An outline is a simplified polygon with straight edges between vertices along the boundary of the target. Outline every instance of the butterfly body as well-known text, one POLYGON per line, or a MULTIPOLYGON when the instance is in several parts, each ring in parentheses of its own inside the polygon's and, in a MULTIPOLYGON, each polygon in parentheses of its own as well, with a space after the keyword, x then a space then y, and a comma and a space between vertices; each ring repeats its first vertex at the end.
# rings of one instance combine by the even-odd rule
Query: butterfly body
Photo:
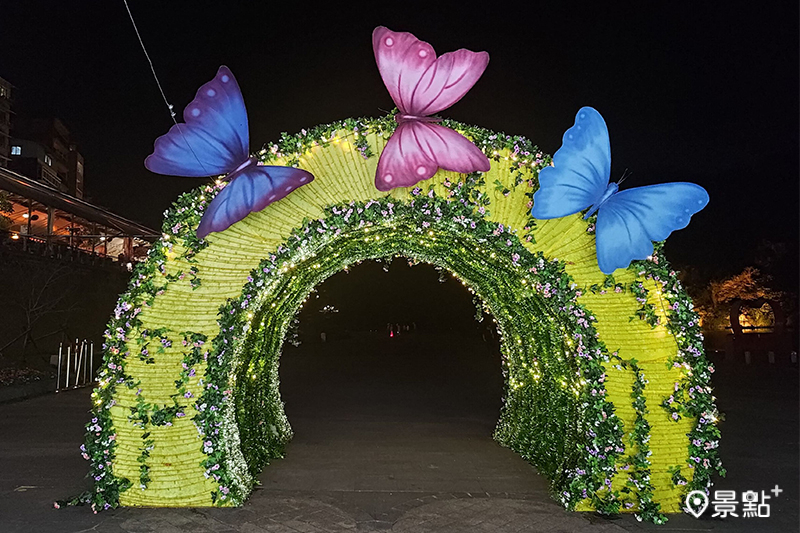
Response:
POLYGON ((249 135, 247 114, 238 84, 228 68, 222 65, 214 79, 199 88, 194 100, 184 110, 184 123, 173 125, 167 133, 156 140, 153 153, 145 159, 145 166, 151 171, 162 174, 192 177, 200 177, 224 174, 228 184, 212 201, 206 210, 197 231, 198 238, 203 238, 211 232, 223 231, 249 214, 255 212, 284 197, 295 189, 313 180, 313 175, 304 170, 288 167, 259 165, 257 157, 249 155, 249 135))
POLYGON ((611 197, 619 191, 619 187, 616 182, 610 182, 600 198, 594 203, 593 203, 588 212, 584 215, 583 219, 587 219, 600 209, 611 197))
POLYGON ((620 191, 617 183, 610 182, 610 144, 606 125, 600 114, 591 107, 583 107, 576 116, 575 124, 565 132, 562 146, 553 157, 553 165, 541 170, 539 176, 540 188, 534 195, 532 217, 540 219, 558 218, 574 214, 589 208, 584 219, 597 212, 596 241, 598 265, 604 274, 611 274, 615 269, 627 267, 633 259, 646 259, 653 251, 653 241, 664 241, 672 231, 685 228, 693 215, 705 207, 709 200, 707 192, 700 186, 692 183, 678 182, 639 187, 620 191))
POLYGON ((475 145, 458 133, 439 124, 440 118, 431 116, 449 107, 461 99, 480 77, 488 64, 488 54, 472 52, 464 49, 437 56, 431 46, 408 33, 395 32, 379 26, 373 33, 373 47, 380 74, 399 112, 394 117, 398 127, 388 141, 380 157, 375 182, 377 189, 384 191, 403 186, 411 186, 422 180, 431 178, 440 168, 461 173, 490 170, 489 160, 475 145))

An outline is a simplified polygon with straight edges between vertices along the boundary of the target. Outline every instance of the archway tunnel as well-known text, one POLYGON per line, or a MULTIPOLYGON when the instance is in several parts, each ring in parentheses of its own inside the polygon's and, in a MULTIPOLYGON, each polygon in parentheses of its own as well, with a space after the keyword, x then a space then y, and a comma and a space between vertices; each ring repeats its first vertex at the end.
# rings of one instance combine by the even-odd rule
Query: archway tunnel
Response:
POLYGON ((703 490, 720 467, 716 410, 709 382, 712 369, 702 352, 702 339, 692 304, 659 248, 651 258, 605 276, 596 266, 594 225, 579 215, 544 221, 530 219, 531 197, 538 187, 537 172, 549 160, 528 140, 455 123, 493 159, 489 172, 465 175, 441 171, 422 188, 397 189, 386 195, 374 189, 375 164, 387 140, 386 119, 349 120, 286 139, 258 153, 260 163, 302 166, 317 178, 281 201, 202 241, 194 232, 210 202, 226 184, 218 181, 181 196, 165 215, 163 235, 135 271, 110 320, 104 343, 104 361, 84 450, 95 485, 85 498, 98 507, 242 505, 268 461, 283 454, 292 432, 281 398, 279 361, 301 305, 324 280, 365 260, 400 258, 437 267, 465 284, 496 323, 501 341, 502 402, 493 437, 535 465, 549 481, 553 497, 568 509, 640 512, 646 519, 660 520, 660 512, 679 512, 686 490, 703 490))
POLYGON ((494 435, 499 442, 513 449, 535 464, 540 472, 556 484, 563 483, 561 476, 576 469, 583 444, 579 431, 581 413, 577 402, 581 373, 572 353, 567 325, 560 322, 547 299, 533 289, 520 291, 526 285, 518 265, 493 251, 491 246, 471 241, 468 235, 454 235, 431 229, 422 238, 409 227, 373 227, 362 230, 364 238, 334 239, 292 267, 270 291, 268 296, 253 298, 258 304, 248 308, 252 326, 246 331, 235 372, 237 387, 235 393, 236 415, 242 452, 251 476, 257 476, 271 459, 282 456, 292 433, 280 396, 279 369, 287 331, 302 305, 317 286, 330 276, 363 260, 396 256, 437 266, 458 278, 490 313, 501 338, 501 365, 504 382, 502 394, 503 401, 494 435), (475 249, 483 249, 486 254, 472 254, 475 249), (364 247, 366 241, 381 245, 364 247))

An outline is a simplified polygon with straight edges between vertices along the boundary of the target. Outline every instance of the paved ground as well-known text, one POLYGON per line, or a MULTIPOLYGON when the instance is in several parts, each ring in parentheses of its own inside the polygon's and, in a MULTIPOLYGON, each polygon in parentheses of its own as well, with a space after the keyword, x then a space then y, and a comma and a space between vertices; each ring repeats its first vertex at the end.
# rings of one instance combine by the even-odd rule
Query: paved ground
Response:
POLYGON ((489 438, 498 413, 502 381, 497 363, 478 339, 407 337, 390 341, 342 341, 287 349, 282 362, 282 390, 296 435, 283 460, 276 461, 261 474, 262 485, 241 509, 121 509, 93 515, 85 508, 52 509, 52 501, 80 492, 85 486, 86 463, 77 455, 88 406, 88 391, 67 392, 0 406, 0 532, 165 532, 301 532, 336 531, 456 532, 573 531, 619 532, 652 529, 663 531, 798 531, 798 383, 796 370, 747 370, 721 364, 715 383, 720 406, 726 413, 722 454, 730 473, 716 488, 742 490, 767 490, 777 483, 786 491, 772 503, 772 518, 712 520, 675 515, 665 527, 640 524, 628 515, 613 521, 590 514, 566 513, 547 496, 546 482, 521 459, 489 438))

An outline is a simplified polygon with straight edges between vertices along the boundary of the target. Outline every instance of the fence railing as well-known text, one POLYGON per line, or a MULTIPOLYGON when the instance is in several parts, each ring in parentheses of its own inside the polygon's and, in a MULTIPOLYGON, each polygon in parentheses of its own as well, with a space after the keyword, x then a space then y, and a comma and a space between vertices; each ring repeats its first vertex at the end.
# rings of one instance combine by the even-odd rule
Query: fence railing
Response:
POLYGON ((94 358, 94 341, 76 339, 74 343, 60 344, 58 356, 56 392, 63 390, 84 387, 94 384, 95 379, 94 358), (62 385, 62 375, 63 377, 63 388, 62 385))

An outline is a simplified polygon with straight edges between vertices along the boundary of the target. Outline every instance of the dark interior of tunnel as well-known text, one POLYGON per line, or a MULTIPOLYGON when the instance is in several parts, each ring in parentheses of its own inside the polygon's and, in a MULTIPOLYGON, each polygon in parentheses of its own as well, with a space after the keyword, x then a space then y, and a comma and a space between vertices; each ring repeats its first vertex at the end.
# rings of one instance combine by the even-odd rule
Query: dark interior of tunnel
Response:
POLYGON ((450 490, 478 490, 499 472, 519 477, 520 488, 535 473, 520 457, 491 440, 502 406, 504 381, 498 340, 492 316, 485 314, 482 322, 477 322, 473 295, 451 274, 428 265, 409 266, 405 259, 395 259, 385 271, 386 263, 366 262, 331 277, 320 285, 298 315, 302 342, 298 348, 287 343, 280 358, 280 393, 295 436, 286 449, 286 458, 267 467, 260 477, 265 487, 321 484, 335 490, 421 490, 442 483, 450 490), (410 326, 391 333, 387 322, 410 326))
POLYGON ((492 318, 485 314, 482 322, 476 321, 476 298, 452 274, 428 264, 414 264, 403 258, 396 258, 391 261, 367 261, 335 274, 316 288, 298 315, 300 335, 303 341, 317 339, 323 330, 328 340, 349 336, 357 332, 388 331, 387 324, 408 326, 422 333, 458 332, 463 334, 483 336, 495 334, 492 318))

